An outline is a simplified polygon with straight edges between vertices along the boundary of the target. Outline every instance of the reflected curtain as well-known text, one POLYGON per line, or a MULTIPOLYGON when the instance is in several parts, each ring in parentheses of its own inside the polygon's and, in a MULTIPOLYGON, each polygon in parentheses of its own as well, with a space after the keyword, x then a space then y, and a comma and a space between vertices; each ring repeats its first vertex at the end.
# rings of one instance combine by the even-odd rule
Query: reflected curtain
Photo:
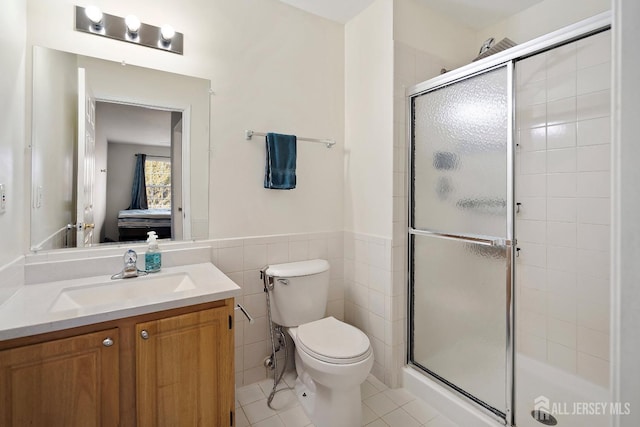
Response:
POLYGON ((148 206, 146 190, 145 169, 146 154, 135 154, 136 158, 131 196, 131 202, 128 209, 148 209, 148 206))

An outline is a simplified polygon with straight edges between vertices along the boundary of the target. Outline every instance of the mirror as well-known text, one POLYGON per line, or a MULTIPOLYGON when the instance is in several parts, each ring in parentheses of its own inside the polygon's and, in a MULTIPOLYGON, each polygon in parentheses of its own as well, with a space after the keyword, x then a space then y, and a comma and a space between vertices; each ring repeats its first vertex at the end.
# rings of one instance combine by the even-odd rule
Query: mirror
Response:
POLYGON ((36 251, 145 239, 147 230, 157 230, 160 236, 180 240, 204 239, 208 237, 209 124, 210 104, 210 84, 208 80, 113 62, 35 46, 33 60, 32 129, 32 161, 31 250, 36 251), (134 212, 131 201, 137 154, 145 154, 146 193, 151 206, 142 206, 141 212, 134 212))

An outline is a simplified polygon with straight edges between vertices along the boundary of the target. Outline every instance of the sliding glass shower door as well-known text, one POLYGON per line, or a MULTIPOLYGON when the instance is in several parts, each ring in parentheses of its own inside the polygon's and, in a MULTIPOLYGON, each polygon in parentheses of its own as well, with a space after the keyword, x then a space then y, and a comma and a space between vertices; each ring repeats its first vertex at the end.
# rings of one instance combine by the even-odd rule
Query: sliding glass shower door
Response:
POLYGON ((410 269, 410 363, 477 403, 498 418, 509 420, 511 412, 512 352, 511 330, 513 238, 512 203, 511 93, 512 67, 509 63, 451 82, 445 82, 411 96, 411 170, 409 235, 410 269))

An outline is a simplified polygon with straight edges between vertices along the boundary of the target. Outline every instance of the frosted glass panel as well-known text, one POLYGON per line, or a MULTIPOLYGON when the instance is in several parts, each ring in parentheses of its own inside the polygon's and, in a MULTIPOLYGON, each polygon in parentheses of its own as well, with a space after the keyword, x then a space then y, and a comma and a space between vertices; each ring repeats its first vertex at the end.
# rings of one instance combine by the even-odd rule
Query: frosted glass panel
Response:
POLYGON ((412 361, 504 413, 506 408, 506 308, 507 248, 473 244, 458 240, 447 240, 434 237, 413 235, 412 239, 413 259, 412 317, 413 321, 412 346, 412 361))
POLYGON ((506 222, 507 142, 508 127, 507 74, 506 66, 436 90, 414 98, 413 149, 414 160, 413 193, 413 228, 437 231, 449 231, 453 233, 505 237, 507 232, 506 222))

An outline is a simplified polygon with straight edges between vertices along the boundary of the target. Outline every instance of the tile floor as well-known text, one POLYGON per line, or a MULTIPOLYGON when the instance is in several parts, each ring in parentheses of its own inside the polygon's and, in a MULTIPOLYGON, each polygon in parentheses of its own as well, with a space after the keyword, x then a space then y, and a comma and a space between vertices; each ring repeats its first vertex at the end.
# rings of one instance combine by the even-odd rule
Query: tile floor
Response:
MULTIPOLYGON (((404 389, 390 389, 370 374, 368 378, 361 386, 362 396, 362 425, 370 427, 459 427, 429 405, 420 401, 404 389)), ((274 381, 270 379, 236 389, 236 427, 314 427, 302 409, 293 391, 295 372, 288 372, 279 387, 285 389, 275 395, 272 406, 278 410, 271 410, 266 403, 274 381)))

